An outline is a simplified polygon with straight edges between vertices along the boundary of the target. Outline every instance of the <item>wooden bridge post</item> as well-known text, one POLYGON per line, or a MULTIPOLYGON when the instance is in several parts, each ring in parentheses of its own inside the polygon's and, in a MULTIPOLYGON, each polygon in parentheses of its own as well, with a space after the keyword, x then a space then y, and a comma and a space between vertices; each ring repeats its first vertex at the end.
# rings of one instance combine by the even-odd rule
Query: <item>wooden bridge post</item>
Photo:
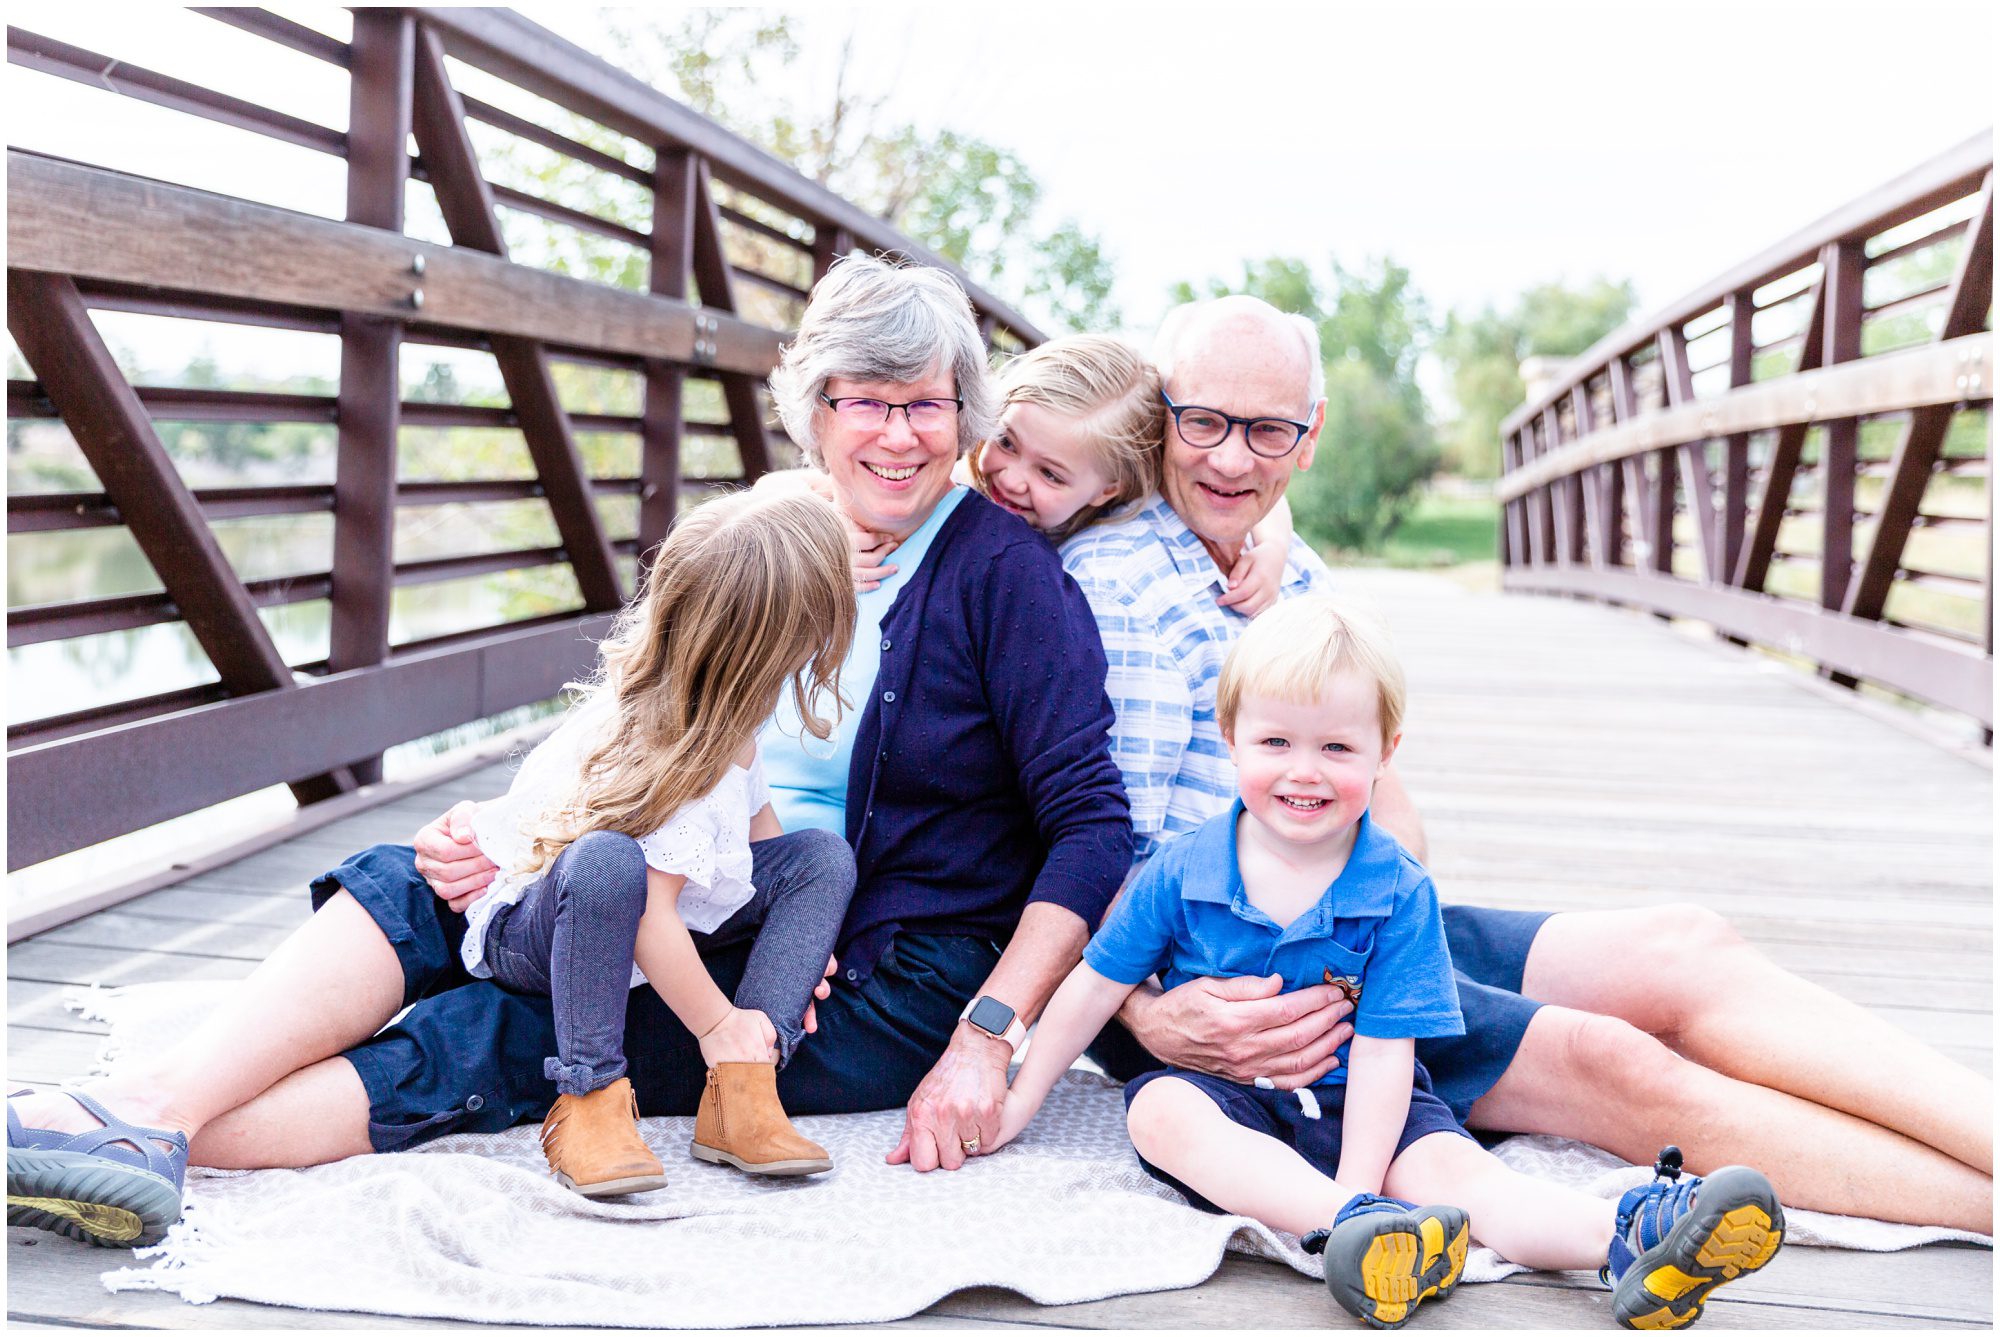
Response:
MULTIPOLYGON (((641 431, 641 477, 638 572, 642 584, 650 567, 653 550, 666 535, 678 514, 683 430, 685 372, 679 364, 650 358, 644 365, 645 393, 641 431)), ((657 295, 685 301, 692 272, 696 193, 694 155, 686 149, 656 149, 648 290, 657 295)))
MULTIPOLYGON (((341 360, 336 416, 337 428, 329 672, 379 665, 387 658, 394 579, 394 541, 400 416, 402 324, 395 320, 345 311, 340 318, 341 360)), ((347 139, 347 220, 403 233, 414 71, 414 20, 396 10, 356 10, 350 52, 350 106, 347 139)), ((356 780, 370 784, 382 778, 380 753, 354 762, 356 780)))
MULTIPOLYGON (((1854 502, 1859 422, 1852 416, 1839 416, 1826 422, 1820 464, 1824 487, 1824 523, 1821 557, 1820 604, 1827 609, 1841 608, 1853 570, 1854 502)), ((1861 241, 1830 242, 1823 254, 1827 309, 1823 337, 1822 365, 1831 367, 1860 357, 1865 253, 1861 241)))

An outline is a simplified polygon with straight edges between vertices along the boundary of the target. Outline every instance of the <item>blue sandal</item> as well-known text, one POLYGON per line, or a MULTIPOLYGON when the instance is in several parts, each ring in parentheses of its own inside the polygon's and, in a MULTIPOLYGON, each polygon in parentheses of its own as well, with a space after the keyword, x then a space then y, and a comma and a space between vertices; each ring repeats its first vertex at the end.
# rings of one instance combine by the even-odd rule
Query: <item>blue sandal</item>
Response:
POLYGON ((62 1092, 100 1121, 102 1127, 78 1133, 24 1127, 11 1102, 28 1090, 11 1093, 8 1108, 8 1225, 32 1226, 100 1246, 132 1248, 158 1243, 181 1215, 183 1184, 188 1161, 188 1139, 181 1132, 130 1125, 113 1117, 98 1101, 78 1091, 62 1092))

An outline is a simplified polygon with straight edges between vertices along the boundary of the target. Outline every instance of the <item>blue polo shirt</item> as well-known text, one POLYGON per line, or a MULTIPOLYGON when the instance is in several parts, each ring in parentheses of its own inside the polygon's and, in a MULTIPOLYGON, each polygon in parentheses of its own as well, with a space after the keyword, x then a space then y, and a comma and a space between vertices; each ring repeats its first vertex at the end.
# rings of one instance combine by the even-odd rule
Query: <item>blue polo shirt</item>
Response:
MULTIPOLYGON (((1110 980, 1137 985, 1156 973, 1168 990, 1194 978, 1282 975, 1286 992, 1344 977, 1361 985, 1352 1020, 1357 1034, 1378 1038, 1426 1038, 1465 1034, 1436 892, 1427 872, 1364 813, 1347 864, 1318 902, 1283 929, 1249 902, 1235 852, 1240 797, 1230 810, 1160 849, 1110 911, 1083 953, 1085 962, 1110 980)), ((1318 1085, 1344 1084, 1348 1046, 1341 1047, 1339 1064, 1318 1085)))

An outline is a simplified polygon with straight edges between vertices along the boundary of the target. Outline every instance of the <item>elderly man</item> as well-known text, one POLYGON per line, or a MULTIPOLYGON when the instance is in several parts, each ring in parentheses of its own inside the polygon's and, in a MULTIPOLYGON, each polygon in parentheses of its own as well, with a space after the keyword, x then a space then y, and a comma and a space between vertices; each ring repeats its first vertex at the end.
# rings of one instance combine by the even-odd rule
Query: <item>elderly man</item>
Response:
MULTIPOLYGON (((1867 1013, 1778 968, 1712 912, 1693 906, 1555 914, 1446 906, 1445 919, 1467 1023, 1466 1036, 1418 1043, 1418 1056, 1457 1115, 1477 1128, 1579 1137, 1644 1165, 1666 1141, 1679 1142, 1696 1173, 1737 1161, 1765 1169, 1789 1205, 1988 1231, 1992 1216, 1991 1084, 1867 1013)), ((1065 547, 1064 562, 1095 611, 1108 659, 1114 750, 1131 801, 1137 857, 1228 807, 1235 778, 1215 720, 1215 686, 1224 657, 1248 619, 1216 601, 1252 529, 1320 450, 1325 410, 1317 335, 1310 323, 1244 296, 1178 307, 1163 323, 1155 352, 1169 408, 1159 493, 1127 521, 1087 531, 1065 547)), ((1333 1067, 1350 1008, 1329 985, 1281 995, 1276 979, 1192 980, 1169 992, 1137 991, 1091 1052, 1121 1077, 1166 1062, 1246 1082, 1267 1077, 1283 1088, 1308 1085, 1333 1067)), ((1421 859, 1427 848, 1418 814, 1392 771, 1376 790, 1374 816, 1421 859)), ((1326 566, 1295 537, 1281 598, 1328 586, 1326 566)))

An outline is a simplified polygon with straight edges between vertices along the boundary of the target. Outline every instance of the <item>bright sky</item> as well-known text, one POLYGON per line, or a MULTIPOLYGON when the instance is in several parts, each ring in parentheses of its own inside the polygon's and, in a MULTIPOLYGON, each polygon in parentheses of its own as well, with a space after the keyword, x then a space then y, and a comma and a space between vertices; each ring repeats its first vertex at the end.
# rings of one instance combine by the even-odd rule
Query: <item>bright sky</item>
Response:
MULTIPOLYGON (((1015 150, 1046 185, 1049 221, 1071 215, 1103 237, 1117 266, 1128 329, 1150 330, 1175 279, 1236 275, 1244 260, 1276 254, 1349 262, 1388 252, 1409 267, 1435 310, 1506 301, 1535 281, 1603 275, 1635 279, 1645 308, 1658 307, 1860 193, 1993 124, 1994 6, 1965 0, 1907 0, 1901 5, 1682 0, 1671 6, 1532 2, 1130 6, 1072 1, 1061 5, 824 7, 801 11, 804 101, 830 102, 835 52, 852 32, 858 54, 850 75, 865 93, 887 92, 892 116, 973 133, 1015 150)), ((344 90, 337 70, 165 6, 13 5, 12 22, 337 126, 345 123, 344 90)), ((10 141, 211 188, 240 182, 247 135, 9 67, 10 141)), ((340 165, 325 156, 280 146, 256 170, 260 198, 337 215, 340 165)), ((529 16, 589 47, 603 46, 600 12, 536 3, 529 16)), ((345 15, 322 8, 315 23, 344 32, 345 15)))
MULTIPOLYGON (((1671 5, 1583 3, 1104 4, 825 6, 803 15, 814 105, 831 103, 833 54, 855 33, 854 83, 918 124, 955 127, 1016 150, 1045 184, 1052 218, 1072 214, 1106 240, 1121 272, 1120 301, 1131 327, 1150 331, 1175 280, 1240 274, 1242 260, 1281 253, 1323 262, 1392 253, 1439 309, 1508 299, 1536 281, 1601 274, 1635 279, 1645 308, 1661 306, 1855 196, 1994 124, 1993 5, 1917 0, 1902 5, 1681 0, 1671 5)), ((598 34, 574 8, 526 5, 529 15, 594 48, 598 34)))

